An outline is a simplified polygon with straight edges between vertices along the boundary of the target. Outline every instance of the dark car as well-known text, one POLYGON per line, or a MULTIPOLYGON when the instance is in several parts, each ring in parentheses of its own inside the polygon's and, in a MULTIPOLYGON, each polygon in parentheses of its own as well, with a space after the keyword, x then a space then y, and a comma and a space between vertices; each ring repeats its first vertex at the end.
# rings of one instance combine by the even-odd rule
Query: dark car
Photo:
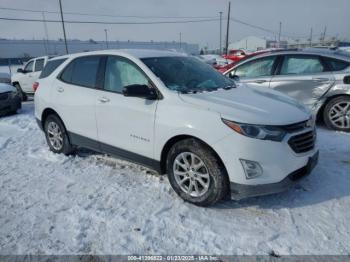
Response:
POLYGON ((16 111, 21 108, 21 100, 16 88, 8 84, 2 83, 0 83, 0 116, 14 113, 18 112, 16 111))

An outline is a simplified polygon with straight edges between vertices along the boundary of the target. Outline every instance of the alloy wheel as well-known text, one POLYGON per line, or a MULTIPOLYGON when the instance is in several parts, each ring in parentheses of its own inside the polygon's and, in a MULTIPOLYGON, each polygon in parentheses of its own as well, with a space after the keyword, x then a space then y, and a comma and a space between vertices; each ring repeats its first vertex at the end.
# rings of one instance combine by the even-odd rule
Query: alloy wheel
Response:
POLYGON ((330 120, 333 125, 339 128, 343 129, 350 128, 350 102, 346 101, 342 102, 339 102, 333 105, 329 111, 328 115, 330 120))
POLYGON ((54 149, 58 151, 62 149, 63 145, 63 135, 61 130, 58 124, 54 122, 50 122, 48 123, 47 132, 49 141, 51 145, 54 149))
POLYGON ((182 152, 175 158, 173 166, 173 171, 175 179, 182 191, 189 195, 193 197, 199 197, 204 195, 208 191, 210 183, 210 178, 208 170, 206 166, 199 156, 191 152, 182 152))

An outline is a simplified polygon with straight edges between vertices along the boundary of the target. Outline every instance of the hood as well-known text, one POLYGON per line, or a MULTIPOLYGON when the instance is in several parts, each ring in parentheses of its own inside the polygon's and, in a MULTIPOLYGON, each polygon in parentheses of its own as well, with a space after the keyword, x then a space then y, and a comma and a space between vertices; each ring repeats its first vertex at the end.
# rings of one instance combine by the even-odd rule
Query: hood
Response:
POLYGON ((0 83, 0 93, 10 92, 12 91, 16 91, 16 88, 8 84, 0 83))
POLYGON ((303 105, 291 98, 276 91, 265 88, 259 88, 249 87, 245 85, 239 85, 239 87, 228 90, 219 89, 217 91, 192 94, 180 94, 181 99, 185 102, 209 110, 219 113, 223 118, 242 123, 268 125, 286 125, 304 121, 310 118, 310 111, 303 105))

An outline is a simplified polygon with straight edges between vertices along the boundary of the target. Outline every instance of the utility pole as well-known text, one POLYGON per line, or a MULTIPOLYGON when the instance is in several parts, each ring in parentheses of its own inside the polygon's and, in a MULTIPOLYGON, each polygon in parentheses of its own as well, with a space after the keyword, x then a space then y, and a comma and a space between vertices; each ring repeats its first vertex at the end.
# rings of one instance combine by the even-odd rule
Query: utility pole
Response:
POLYGON ((219 53, 221 56, 222 52, 222 13, 224 12, 219 12, 220 16, 220 34, 219 38, 220 36, 219 43, 219 53))
POLYGON ((231 2, 229 2, 228 11, 227 27, 226 33, 226 37, 225 50, 226 55, 228 55, 228 48, 229 36, 229 32, 230 16, 230 8, 231 2))
POLYGON ((108 38, 107 29, 104 29, 105 33, 106 49, 107 48, 108 49, 109 48, 108 43, 108 38))
POLYGON ((46 37, 46 49, 45 47, 47 54, 47 56, 50 52, 49 45, 49 41, 48 30, 45 16, 45 12, 42 12, 43 21, 44 25, 44 29, 46 37))
POLYGON ((180 51, 182 48, 182 34, 180 31, 179 36, 180 51))
POLYGON ((310 47, 312 47, 312 43, 313 33, 313 28, 311 28, 309 41, 310 43, 310 47))
POLYGON ((67 55, 69 53, 68 50, 66 35, 65 27, 64 22, 62 7, 61 0, 59 0, 60 10, 62 25, 64 37, 65 47, 67 55))
POLYGON ((282 22, 279 22, 279 29, 278 42, 278 46, 280 49, 281 45, 281 36, 282 22))
POLYGON ((325 43, 326 37, 327 26, 325 26, 322 39, 323 41, 323 45, 325 43))

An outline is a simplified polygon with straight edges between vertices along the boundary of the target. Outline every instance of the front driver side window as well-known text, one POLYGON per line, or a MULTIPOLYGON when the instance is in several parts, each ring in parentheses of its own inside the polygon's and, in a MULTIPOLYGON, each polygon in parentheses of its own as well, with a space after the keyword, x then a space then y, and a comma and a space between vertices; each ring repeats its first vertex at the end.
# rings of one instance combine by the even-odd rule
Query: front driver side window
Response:
POLYGON ((34 61, 35 60, 31 61, 25 66, 24 70, 27 72, 32 72, 33 70, 34 61))
POLYGON ((106 67, 104 85, 104 89, 110 91, 116 92, 121 94, 123 87, 131 85, 148 85, 148 79, 145 75, 137 66, 130 62, 125 59, 117 57, 110 56, 107 60, 106 67))
POLYGON ((271 57, 267 57, 248 62, 237 67, 234 74, 238 76, 242 79, 247 78, 252 78, 272 75, 273 65, 275 60, 275 56, 269 56, 271 57))

